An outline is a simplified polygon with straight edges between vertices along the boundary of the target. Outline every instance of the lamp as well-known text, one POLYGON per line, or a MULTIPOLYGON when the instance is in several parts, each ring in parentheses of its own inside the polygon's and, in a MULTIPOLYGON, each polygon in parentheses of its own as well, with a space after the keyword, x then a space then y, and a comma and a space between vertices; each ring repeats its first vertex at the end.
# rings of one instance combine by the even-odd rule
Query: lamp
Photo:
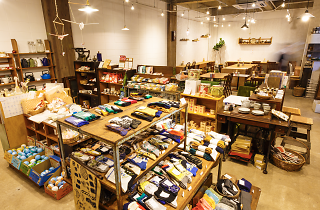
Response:
POLYGON ((256 7, 255 2, 253 2, 252 7, 255 7, 255 5, 256 7))
POLYGON ((208 9, 206 13, 208 16, 210 13, 208 9))
POLYGON ((201 23, 202 24, 203 24, 202 20, 201 23))
POLYGON ((284 9, 285 5, 285 0, 283 0, 283 4, 282 2, 281 7, 283 7, 284 9))
POLYGON ((303 22, 307 22, 310 18, 314 18, 315 16, 310 13, 309 14, 308 8, 309 4, 309 0, 308 0, 307 7, 306 11, 305 12, 300 18, 301 18, 303 22))
POLYGON ((162 10, 161 16, 164 16, 164 14, 162 10))
POLYGON ((90 6, 89 0, 87 0, 86 5, 82 8, 78 9, 79 11, 83 11, 87 13, 89 13, 99 11, 99 10, 94 8, 90 6))
POLYGON ((220 6, 219 4, 218 9, 221 10, 221 5, 220 6))
POLYGON ((246 22, 247 13, 248 1, 249 0, 247 0, 246 11, 245 21, 244 25, 240 28, 244 30, 245 30, 249 28, 246 22))
POLYGON ((134 7, 132 3, 131 11, 132 10, 134 10, 134 7))
POLYGON ((130 29, 126 27, 125 20, 125 6, 123 1, 124 16, 124 28, 121 29, 125 31, 128 30, 130 29))
POLYGON ((184 16, 184 12, 180 15, 183 17, 184 16))

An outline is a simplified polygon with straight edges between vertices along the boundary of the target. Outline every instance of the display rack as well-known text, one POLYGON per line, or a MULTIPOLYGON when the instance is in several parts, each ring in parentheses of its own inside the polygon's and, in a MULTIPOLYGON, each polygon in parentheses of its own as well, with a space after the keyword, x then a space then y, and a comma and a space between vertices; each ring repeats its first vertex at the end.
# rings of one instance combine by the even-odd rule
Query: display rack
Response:
POLYGON ((137 90, 134 92, 143 92, 154 96, 153 92, 154 93, 158 94, 162 94, 167 98, 169 97, 166 95, 172 95, 174 98, 171 99, 177 101, 180 99, 180 93, 182 92, 178 91, 161 91, 155 90, 143 89, 139 89, 131 87, 126 86, 125 89, 127 90, 125 91, 129 97, 130 93, 130 90, 137 90))
MULTIPOLYGON (((187 119, 188 109, 187 103, 178 108, 173 108, 173 111, 169 113, 163 113, 161 117, 155 119, 151 122, 144 121, 139 125, 139 129, 129 131, 126 136, 122 136, 115 132, 109 131, 105 128, 105 124, 112 118, 118 115, 129 115, 136 109, 141 106, 147 106, 148 103, 154 102, 162 100, 161 98, 151 98, 126 107, 122 107, 123 112, 113 115, 107 116, 95 121, 90 122, 90 123, 79 128, 68 123, 61 119, 57 121, 57 128, 59 136, 60 149, 62 160, 62 169, 66 172, 66 168, 67 164, 65 158, 72 152, 65 151, 62 140, 61 131, 62 126, 78 131, 78 132, 89 136, 97 140, 104 142, 112 147, 113 151, 113 156, 115 171, 116 184, 111 183, 102 176, 101 185, 111 191, 115 192, 118 200, 112 206, 114 207, 109 206, 105 209, 122 209, 124 198, 125 200, 126 195, 122 195, 121 189, 120 168, 119 148, 123 143, 163 120, 177 114, 182 110, 185 110, 185 116, 187 119)), ((136 181, 148 172, 171 152, 176 149, 177 149, 178 143, 170 144, 170 147, 154 161, 149 160, 147 164, 147 169, 145 170, 135 179, 136 181)), ((219 163, 212 162, 208 163, 203 159, 205 165, 201 171, 203 170, 203 174, 198 176, 193 183, 193 189, 197 190, 202 182, 210 171, 210 167, 219 163)), ((193 192, 188 192, 185 189, 185 194, 188 199, 192 196, 193 192)), ((187 136, 187 124, 185 124, 185 136, 187 136)), ((182 206, 179 205, 179 209, 182 209, 182 206)), ((181 142, 185 142, 185 137, 181 142)), ((184 144, 185 149, 186 151, 186 144, 184 144)), ((220 163, 220 159, 216 162, 220 163)))
POLYGON ((240 38, 239 37, 238 44, 245 45, 271 45, 272 41, 272 37, 270 38, 264 38, 258 37, 260 38, 250 38, 246 39, 240 38))
POLYGON ((13 54, 16 63, 16 67, 19 72, 20 81, 24 81, 23 71, 26 70, 30 71, 35 70, 41 70, 48 69, 51 77, 50 79, 41 79, 34 81, 28 83, 42 82, 46 82, 44 83, 50 82, 54 83, 56 81, 55 74, 55 66, 53 62, 52 56, 53 52, 51 52, 50 42, 48 40, 44 40, 45 48, 45 52, 37 53, 20 53, 18 47, 17 41, 15 39, 11 39, 12 47, 14 53, 13 54), (46 55, 49 62, 49 66, 33 67, 26 68, 22 68, 21 61, 21 57, 30 56, 36 57, 34 56, 39 56, 41 55, 46 55))
MULTIPOLYGON (((218 132, 220 130, 219 129, 216 116, 217 111, 223 106, 223 102, 224 96, 218 97, 205 97, 187 94, 181 93, 180 97, 183 98, 183 97, 187 99, 189 98, 193 98, 197 99, 197 105, 203 105, 207 108, 206 109, 204 113, 196 112, 189 110, 188 111, 188 119, 193 121, 198 124, 201 124, 199 123, 206 120, 206 119, 215 121, 214 122, 214 131, 218 132), (210 109, 214 109, 214 114, 210 114, 210 109)), ((181 115, 180 116, 180 122, 183 123, 186 121, 183 114, 181 115)), ((184 111, 185 110, 180 111, 183 113, 184 111)))
MULTIPOLYGON (((9 53, 10 54, 6 54, 8 55, 4 57, 0 57, 0 72, 10 72, 10 76, 14 79, 17 75, 16 67, 15 67, 13 55, 9 53), (12 68, 10 69, 6 69, 2 70, 2 67, 6 67, 1 65, 7 65, 12 68), (6 62, 5 60, 6 58, 6 62)), ((2 84, 0 81, 0 87, 5 86, 9 86, 15 84, 14 80, 12 80, 13 81, 5 84, 2 84)))
POLYGON ((99 77, 97 76, 97 72, 96 70, 99 65, 100 62, 82 61, 74 61, 74 65, 76 81, 78 90, 78 104, 82 105, 85 100, 89 101, 91 107, 98 106, 100 103, 100 99, 99 94, 100 90, 99 83, 99 77), (90 67, 90 70, 86 71, 78 69, 82 66, 86 66, 90 67), (80 84, 82 80, 88 80, 88 84, 93 84, 92 86, 84 84, 80 84), (89 82, 90 79, 94 79, 95 77, 96 81, 97 82, 89 82), (82 91, 88 91, 88 90, 92 92, 91 93, 85 92, 87 93, 82 93, 82 91))

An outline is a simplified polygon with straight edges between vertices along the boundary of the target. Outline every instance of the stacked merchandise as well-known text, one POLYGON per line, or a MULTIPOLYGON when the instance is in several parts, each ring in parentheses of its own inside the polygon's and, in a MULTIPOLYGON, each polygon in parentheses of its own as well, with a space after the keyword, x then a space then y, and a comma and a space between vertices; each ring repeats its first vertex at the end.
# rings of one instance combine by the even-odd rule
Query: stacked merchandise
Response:
POLYGON ((116 84, 121 83, 119 84, 123 83, 123 74, 121 73, 114 73, 104 72, 100 79, 101 82, 114 83, 116 84))
POLYGON ((229 174, 222 175, 222 177, 215 186, 212 186, 205 191, 204 196, 200 199, 196 205, 192 210, 236 210, 240 209, 247 210, 251 210, 251 206, 252 196, 250 193, 252 184, 248 181, 243 178, 241 180, 237 181, 236 177, 229 174))
POLYGON ((152 90, 161 91, 177 91, 178 89, 178 84, 174 83, 169 83, 169 78, 161 77, 163 78, 153 78, 155 79, 141 77, 138 75, 136 75, 131 78, 131 81, 128 81, 127 87, 128 86, 129 88, 140 89, 152 90))
POLYGON ((254 166, 259 169, 262 170, 264 170, 266 166, 265 162, 264 161, 264 157, 265 159, 264 155, 256 154, 254 157, 254 166))
POLYGON ((251 147, 252 143, 252 139, 251 137, 239 135, 236 139, 236 140, 231 146, 231 150, 229 153, 230 158, 231 158, 239 160, 246 162, 250 162, 252 156, 251 147))
POLYGON ((73 114, 72 115, 72 116, 65 119, 65 121, 70 123, 78 127, 80 127, 84 125, 89 124, 90 121, 94 121, 95 120, 100 119, 100 116, 96 116, 96 115, 90 112, 81 111, 73 114))

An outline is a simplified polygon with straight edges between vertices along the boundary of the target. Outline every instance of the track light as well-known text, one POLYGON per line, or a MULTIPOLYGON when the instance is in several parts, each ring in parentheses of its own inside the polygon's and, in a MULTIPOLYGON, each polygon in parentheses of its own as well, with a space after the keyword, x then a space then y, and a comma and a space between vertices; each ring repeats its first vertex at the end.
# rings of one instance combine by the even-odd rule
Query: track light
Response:
POLYGON ((252 7, 255 7, 256 6, 254 2, 252 5, 252 7))
POLYGON ((220 27, 224 27, 224 25, 223 25, 220 27))
POLYGON ((215 15, 213 21, 216 21, 215 15))
POLYGON ((184 12, 180 15, 183 17, 184 16, 184 12))
POLYGON ((221 6, 219 4, 218 9, 221 10, 221 6))
POLYGON ((285 5, 285 3, 284 1, 281 5, 281 7, 283 7, 284 9, 285 5))
POLYGON ((189 35, 189 29, 188 27, 186 34, 189 35))
POLYGON ((201 23, 202 24, 203 24, 202 20, 201 23))
POLYGON ((207 17, 207 20, 210 20, 210 17, 207 17))
POLYGON ((79 11, 83 11, 90 14, 90 13, 95 12, 100 10, 94 8, 90 5, 89 0, 87 0, 86 5, 82 8, 78 9, 79 11))
POLYGON ((162 10, 161 16, 164 16, 164 14, 162 10))
POLYGON ((224 16, 223 18, 223 22, 225 20, 224 16))
POLYGON ((132 10, 134 10, 134 7, 132 3, 131 11, 132 10))
POLYGON ((210 13, 208 9, 206 13, 208 16, 210 13))
POLYGON ((129 2, 129 0, 125 0, 125 2, 129 2))
POLYGON ((229 28, 231 25, 232 24, 228 24, 229 28))

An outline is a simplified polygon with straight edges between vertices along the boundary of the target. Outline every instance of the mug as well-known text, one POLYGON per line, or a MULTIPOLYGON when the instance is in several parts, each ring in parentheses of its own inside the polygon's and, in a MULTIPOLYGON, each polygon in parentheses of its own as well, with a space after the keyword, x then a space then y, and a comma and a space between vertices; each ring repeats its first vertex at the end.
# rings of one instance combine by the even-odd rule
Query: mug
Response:
POLYGON ((2 78, 2 80, 4 84, 8 84, 9 82, 9 78, 2 78))

